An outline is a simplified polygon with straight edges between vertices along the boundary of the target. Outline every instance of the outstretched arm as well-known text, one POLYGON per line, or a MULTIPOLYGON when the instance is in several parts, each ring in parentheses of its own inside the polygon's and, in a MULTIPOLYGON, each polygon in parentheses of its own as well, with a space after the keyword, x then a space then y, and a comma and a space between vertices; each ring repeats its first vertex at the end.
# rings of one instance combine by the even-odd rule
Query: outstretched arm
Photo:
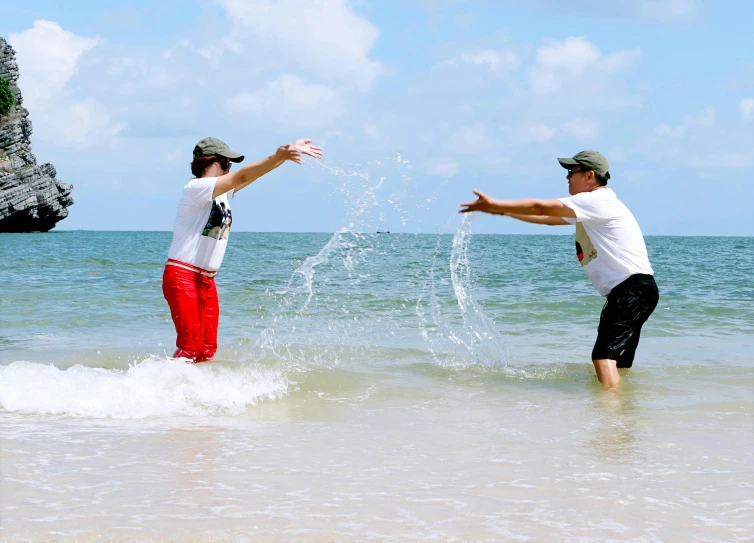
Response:
POLYGON ((561 217, 555 217, 543 215, 523 215, 507 213, 505 215, 524 222, 536 224, 553 225, 569 225, 572 224, 567 222, 561 217))
POLYGON ((509 214, 533 216, 562 217, 576 218, 575 212, 557 199, 546 200, 538 199, 512 200, 496 200, 479 191, 473 190, 474 194, 479 198, 475 201, 462 204, 459 213, 466 213, 474 211, 479 211, 487 213, 505 215, 509 214))
POLYGON ((305 154, 317 158, 322 158, 321 148, 311 145, 311 140, 303 139, 291 144, 279 147, 276 153, 257 162, 246 166, 237 171, 220 176, 217 180, 213 193, 213 198, 226 193, 231 190, 238 192, 253 182, 281 165, 288 160, 301 164, 301 155, 305 154))

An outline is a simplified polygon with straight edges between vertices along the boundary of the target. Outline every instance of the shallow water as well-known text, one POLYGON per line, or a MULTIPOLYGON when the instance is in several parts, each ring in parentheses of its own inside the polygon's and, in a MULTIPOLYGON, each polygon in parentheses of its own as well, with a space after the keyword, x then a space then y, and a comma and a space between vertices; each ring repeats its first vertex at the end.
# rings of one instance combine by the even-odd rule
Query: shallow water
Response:
POLYGON ((645 327, 636 361, 617 393, 601 391, 588 360, 602 303, 576 263, 571 236, 471 236, 472 221, 465 220, 455 236, 359 234, 348 228, 334 234, 259 234, 234 232, 218 283, 222 309, 219 363, 193 366, 169 359, 174 335, 159 285, 170 232, 65 232, 0 236, 0 411, 2 480, 0 484, 0 528, 6 541, 428 541, 751 541, 754 530, 754 299, 754 240, 750 238, 647 238, 661 294, 660 306, 645 327))

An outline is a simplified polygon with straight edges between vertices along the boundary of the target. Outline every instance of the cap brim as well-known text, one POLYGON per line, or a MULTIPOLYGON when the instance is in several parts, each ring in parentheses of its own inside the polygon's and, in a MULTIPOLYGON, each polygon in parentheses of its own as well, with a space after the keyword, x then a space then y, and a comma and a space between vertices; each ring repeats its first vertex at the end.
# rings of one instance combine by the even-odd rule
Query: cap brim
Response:
POLYGON ((227 158, 232 162, 239 163, 243 161, 245 157, 244 155, 229 150, 218 154, 227 158))
POLYGON ((572 167, 573 166, 580 165, 580 163, 574 159, 572 158, 557 158, 558 161, 562 167, 568 169, 572 167))

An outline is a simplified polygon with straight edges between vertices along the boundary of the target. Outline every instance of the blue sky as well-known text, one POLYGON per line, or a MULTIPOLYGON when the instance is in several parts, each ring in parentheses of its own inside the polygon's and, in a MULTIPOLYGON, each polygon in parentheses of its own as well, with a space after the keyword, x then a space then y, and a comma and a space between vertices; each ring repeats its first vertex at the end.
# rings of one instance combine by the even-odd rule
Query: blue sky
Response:
MULTIPOLYGON (((568 196, 564 172, 554 159, 586 149, 601 150, 611 162, 611 187, 629 205, 647 235, 754 235, 754 36, 754 1, 642 0, 620 2, 535 0, 484 1, 430 0, 379 1, 369 0, 173 0, 162 2, 26 2, 0 8, 0 33, 16 50, 21 72, 20 86, 34 126, 33 150, 40 163, 53 162, 61 180, 75 184, 75 204, 57 229, 170 230, 181 189, 190 176, 191 149, 198 140, 211 134, 256 161, 298 137, 311 137, 325 149, 322 164, 285 165, 240 193, 234 203, 234 229, 250 231, 333 231, 343 227, 364 231, 451 232, 457 227, 457 204, 472 199, 472 187, 505 199, 568 196)), ((482 217, 474 224, 476 233, 571 233, 571 228, 536 227, 502 217, 482 217)))

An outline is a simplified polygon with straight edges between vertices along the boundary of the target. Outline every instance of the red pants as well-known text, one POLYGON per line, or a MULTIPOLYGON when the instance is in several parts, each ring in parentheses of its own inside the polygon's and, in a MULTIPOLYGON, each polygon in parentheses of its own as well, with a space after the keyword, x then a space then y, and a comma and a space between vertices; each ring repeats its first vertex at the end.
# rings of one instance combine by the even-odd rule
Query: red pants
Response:
POLYGON ((219 301, 214 278, 176 266, 166 265, 163 276, 163 294, 168 303, 177 334, 175 358, 184 357, 199 362, 211 360, 217 349, 217 334, 219 319, 219 301))

